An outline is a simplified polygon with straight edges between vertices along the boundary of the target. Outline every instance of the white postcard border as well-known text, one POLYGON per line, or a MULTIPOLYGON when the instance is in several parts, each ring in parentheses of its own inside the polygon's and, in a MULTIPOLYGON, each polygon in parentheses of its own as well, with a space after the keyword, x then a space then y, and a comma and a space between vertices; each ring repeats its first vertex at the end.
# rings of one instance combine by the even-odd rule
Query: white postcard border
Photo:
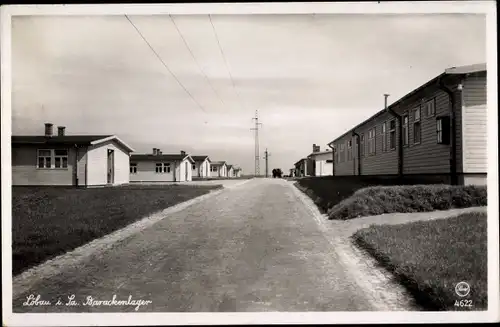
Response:
POLYGON ((498 171, 498 123, 497 75, 497 56, 496 7, 494 1, 438 1, 424 2, 293 3, 197 4, 156 4, 142 5, 138 4, 88 5, 21 5, 1 7, 1 89, 2 181, 2 231, 11 231, 11 148, 10 144, 11 128, 11 16, 18 15, 116 15, 199 14, 320 14, 324 13, 349 14, 449 14, 466 13, 487 14, 487 49, 488 135, 488 311, 458 312, 290 312, 226 313, 125 313, 111 313, 31 314, 27 313, 19 314, 12 313, 12 262, 11 233, 2 233, 2 245, 3 323, 8 326, 57 325, 75 326, 80 325, 143 325, 280 324, 292 324, 381 323, 418 323, 490 322, 499 320, 499 276, 498 171))

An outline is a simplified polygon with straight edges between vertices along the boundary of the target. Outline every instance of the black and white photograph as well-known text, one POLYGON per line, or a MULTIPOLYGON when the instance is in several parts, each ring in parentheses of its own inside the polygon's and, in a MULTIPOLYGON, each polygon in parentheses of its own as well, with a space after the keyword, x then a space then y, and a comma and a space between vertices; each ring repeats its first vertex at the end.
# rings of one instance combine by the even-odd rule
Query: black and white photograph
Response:
POLYGON ((229 3, 77 5, 9 5, 1 7, 2 241, 3 325, 10 326, 249 324, 300 324, 444 322, 499 322, 497 68, 496 5, 494 1, 396 2, 377 1, 345 3, 229 3))

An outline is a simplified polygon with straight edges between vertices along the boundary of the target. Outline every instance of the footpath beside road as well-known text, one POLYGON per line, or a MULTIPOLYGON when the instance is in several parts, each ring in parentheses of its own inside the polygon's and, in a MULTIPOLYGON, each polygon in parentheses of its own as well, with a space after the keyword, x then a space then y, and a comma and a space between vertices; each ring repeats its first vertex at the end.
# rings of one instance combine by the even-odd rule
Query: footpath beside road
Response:
POLYGON ((363 217, 347 220, 328 220, 328 215, 320 213, 313 201, 301 191, 297 190, 299 197, 310 210, 313 217, 335 248, 342 261, 355 276, 359 284, 366 289, 372 289, 372 301, 387 304, 388 311, 398 308, 402 310, 421 310, 407 290, 396 281, 394 275, 380 266, 378 262, 368 253, 353 243, 351 236, 359 230, 375 225, 393 225, 410 223, 420 221, 451 218, 464 213, 475 212, 487 212, 487 207, 476 207, 438 211, 411 213, 394 213, 363 217))

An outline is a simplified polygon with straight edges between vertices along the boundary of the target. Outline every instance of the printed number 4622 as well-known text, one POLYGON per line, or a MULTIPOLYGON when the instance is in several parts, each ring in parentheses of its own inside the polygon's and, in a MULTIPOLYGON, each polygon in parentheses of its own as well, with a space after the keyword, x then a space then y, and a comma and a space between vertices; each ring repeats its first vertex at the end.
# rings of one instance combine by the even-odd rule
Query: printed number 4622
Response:
POLYGON ((454 306, 457 307, 472 307, 472 300, 456 300, 454 306))

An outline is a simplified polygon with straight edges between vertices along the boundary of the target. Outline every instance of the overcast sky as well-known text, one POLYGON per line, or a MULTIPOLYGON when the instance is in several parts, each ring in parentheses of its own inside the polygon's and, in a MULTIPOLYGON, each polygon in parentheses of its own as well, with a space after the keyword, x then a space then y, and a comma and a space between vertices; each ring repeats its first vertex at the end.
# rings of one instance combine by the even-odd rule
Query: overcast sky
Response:
MULTIPOLYGON (((298 160, 311 152, 313 143, 319 144, 323 150, 328 142, 383 108, 383 93, 390 93, 389 104, 450 67, 486 62, 486 34, 485 15, 336 15, 257 15, 211 16, 224 57, 208 16, 157 16, 130 16, 130 18, 184 87, 180 86, 124 16, 37 16, 13 17, 12 30, 12 106, 13 134, 42 134, 44 122, 65 126, 67 134, 116 134, 139 152, 150 152, 153 147, 161 148, 164 153, 176 153, 182 150, 194 155, 208 154, 213 160, 224 160, 242 167, 245 173, 254 173, 254 135, 251 130, 256 108, 263 124, 260 133, 261 155, 267 147, 270 153, 270 169, 277 167, 287 170, 298 160)), ((261 160, 261 173, 265 167, 261 160)))

